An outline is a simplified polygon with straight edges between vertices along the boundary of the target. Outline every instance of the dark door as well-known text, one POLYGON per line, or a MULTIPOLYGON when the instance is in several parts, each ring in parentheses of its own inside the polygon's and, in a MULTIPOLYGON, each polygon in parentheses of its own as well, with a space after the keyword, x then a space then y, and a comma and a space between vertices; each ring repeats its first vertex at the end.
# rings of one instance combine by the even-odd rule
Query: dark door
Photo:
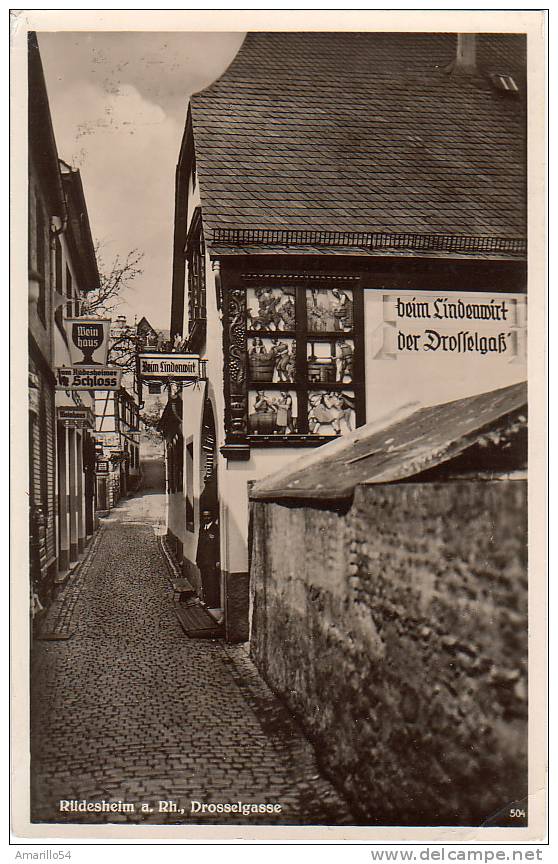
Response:
POLYGON ((210 399, 205 399, 201 441, 201 464, 203 488, 200 497, 200 526, 196 562, 200 571, 204 601, 209 608, 218 608, 220 604, 220 549, 219 502, 216 451, 216 440, 214 415, 210 399))

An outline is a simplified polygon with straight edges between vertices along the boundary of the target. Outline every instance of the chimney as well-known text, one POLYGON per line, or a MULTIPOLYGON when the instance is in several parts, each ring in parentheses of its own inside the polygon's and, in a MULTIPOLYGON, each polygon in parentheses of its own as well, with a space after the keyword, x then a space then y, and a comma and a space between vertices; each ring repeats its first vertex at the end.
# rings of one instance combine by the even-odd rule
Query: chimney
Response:
POLYGON ((459 33, 457 37, 456 58, 447 66, 445 71, 449 74, 472 76, 478 74, 476 63, 476 34, 463 34, 459 33))

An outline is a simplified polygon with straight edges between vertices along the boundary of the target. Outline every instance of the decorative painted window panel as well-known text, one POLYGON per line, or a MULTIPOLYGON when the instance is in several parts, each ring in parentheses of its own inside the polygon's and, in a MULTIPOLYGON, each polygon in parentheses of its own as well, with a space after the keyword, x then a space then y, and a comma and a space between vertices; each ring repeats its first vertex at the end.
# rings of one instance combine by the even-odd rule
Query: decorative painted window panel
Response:
POLYGON ((354 342, 350 339, 331 340, 327 342, 309 339, 307 343, 307 358, 308 382, 321 384, 333 382, 342 383, 350 383, 353 379, 354 351, 354 342))
POLYGON ((248 418, 250 434, 258 435, 295 434, 297 421, 297 395, 295 391, 289 390, 276 391, 264 390, 250 391, 248 397, 249 411, 248 418))
POLYGON ((351 332, 353 328, 353 292, 349 289, 334 288, 332 289, 308 289, 307 294, 307 320, 309 332, 351 332))
POLYGON ((248 328, 257 332, 266 331, 272 332, 281 331, 295 331, 296 324, 295 292, 293 288, 278 286, 264 286, 247 289, 247 306, 248 328))
POLYGON ((363 303, 361 290, 352 288, 356 280, 351 277, 320 277, 292 276, 270 276, 247 285, 242 278, 226 292, 225 312, 227 325, 225 333, 227 421, 227 443, 267 445, 315 443, 350 431, 365 422, 363 303), (321 287, 329 282, 334 282, 334 287, 321 287))
POLYGON ((293 383, 295 379, 296 363, 296 340, 281 337, 269 338, 254 337, 248 340, 248 366, 250 383, 288 382, 293 383))
POLYGON ((344 390, 342 391, 311 391, 308 395, 308 422, 310 435, 340 435, 354 430, 356 425, 355 398, 354 392, 344 390))

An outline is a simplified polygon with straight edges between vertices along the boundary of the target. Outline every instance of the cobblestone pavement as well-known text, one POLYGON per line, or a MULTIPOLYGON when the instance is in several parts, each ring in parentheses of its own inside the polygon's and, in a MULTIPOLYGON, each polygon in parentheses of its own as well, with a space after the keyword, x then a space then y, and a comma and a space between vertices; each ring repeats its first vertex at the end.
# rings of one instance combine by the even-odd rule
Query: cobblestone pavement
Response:
POLYGON ((33 821, 88 823, 137 822, 163 824, 355 824, 345 803, 319 770, 314 751, 288 713, 259 676, 244 646, 230 646, 221 641, 188 639, 175 616, 167 566, 156 537, 163 532, 164 495, 144 494, 125 501, 106 518, 83 566, 50 613, 44 639, 35 640, 32 659, 31 790, 33 821), (281 814, 192 814, 191 801, 207 802, 280 803, 281 814), (134 812, 63 812, 60 808, 60 801, 119 802, 134 805, 134 812), (160 813, 160 801, 170 801, 177 811, 160 813))

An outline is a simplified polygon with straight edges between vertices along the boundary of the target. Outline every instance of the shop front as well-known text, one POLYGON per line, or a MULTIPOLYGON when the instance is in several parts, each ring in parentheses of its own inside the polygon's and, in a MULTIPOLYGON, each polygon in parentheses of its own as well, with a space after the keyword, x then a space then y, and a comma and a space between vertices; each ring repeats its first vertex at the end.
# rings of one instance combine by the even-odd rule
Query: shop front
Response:
POLYGON ((31 607, 34 614, 50 602, 57 570, 56 503, 56 454, 55 431, 55 395, 52 375, 46 368, 39 353, 31 351, 29 361, 29 411, 28 415, 29 429, 29 536, 31 607))
MULTIPOLYGON (((70 567, 78 561, 94 531, 95 525, 95 493, 93 480, 94 472, 94 448, 95 420, 92 410, 79 402, 79 397, 75 397, 78 403, 57 405, 58 496, 59 576, 63 577, 70 567)), ((56 394, 60 399, 62 394, 56 394)))

